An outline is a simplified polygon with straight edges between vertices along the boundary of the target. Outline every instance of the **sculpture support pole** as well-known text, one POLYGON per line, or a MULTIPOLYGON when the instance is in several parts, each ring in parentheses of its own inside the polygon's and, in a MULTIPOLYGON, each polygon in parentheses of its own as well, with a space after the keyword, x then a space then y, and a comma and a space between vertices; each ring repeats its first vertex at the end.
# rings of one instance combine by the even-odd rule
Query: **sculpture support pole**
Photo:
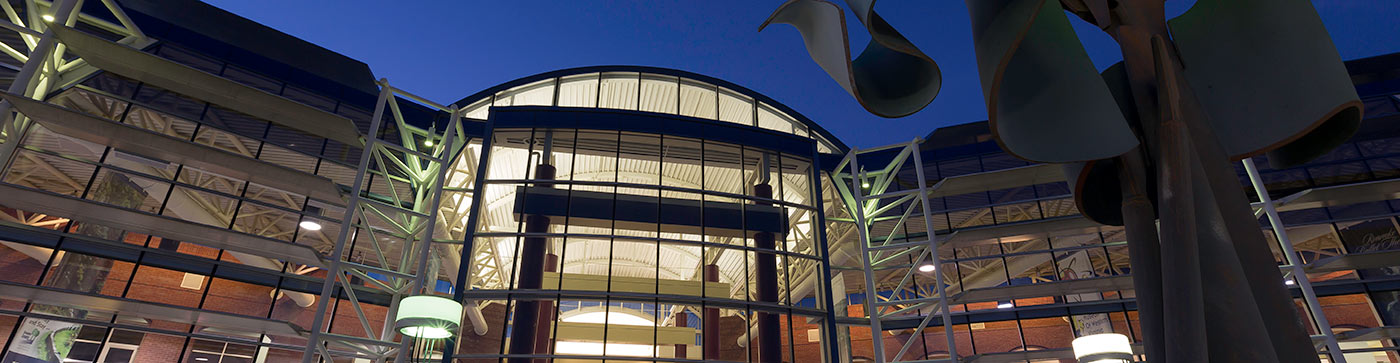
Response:
POLYGON ((1159 81, 1156 125, 1144 125, 1144 128, 1155 128, 1157 132, 1157 160, 1158 170, 1160 234, 1163 240, 1172 241, 1173 247, 1163 250, 1161 262, 1169 272, 1162 275, 1162 289, 1173 292, 1171 299, 1163 301, 1163 313, 1174 318, 1165 321, 1165 343, 1174 348, 1166 352, 1167 362, 1207 362, 1209 349, 1190 349, 1185 347, 1206 347, 1208 342, 1205 315, 1205 306, 1200 255, 1201 249, 1197 234, 1197 209, 1193 179, 1191 143, 1186 128, 1177 111, 1179 96, 1159 78, 1164 76, 1163 68, 1172 66, 1163 64, 1158 43, 1162 38, 1153 36, 1153 50, 1157 55, 1154 69, 1159 81))
MULTIPOLYGON (((1171 295, 1160 294, 1160 310, 1154 319, 1161 321, 1160 356, 1148 356, 1150 360, 1175 363, 1208 362, 1203 292, 1201 288, 1201 269, 1197 259, 1199 247, 1195 231, 1195 211, 1189 167, 1192 156, 1179 119, 1173 121, 1176 127, 1166 127, 1159 118, 1162 114, 1159 108, 1157 69, 1150 42, 1154 34, 1166 34, 1165 24, 1150 21, 1154 16, 1123 9, 1123 13, 1137 16, 1121 16, 1127 24, 1117 26, 1113 34, 1120 45, 1134 103, 1141 122, 1136 125, 1147 151, 1155 162, 1161 223, 1160 241, 1171 245, 1157 248, 1160 268, 1155 278, 1163 291, 1174 291, 1171 295)), ((1129 225, 1130 221, 1143 216, 1127 214, 1132 203, 1125 198, 1123 206, 1125 225, 1132 234, 1147 235, 1141 220, 1129 225)), ((1127 161, 1124 172, 1131 172, 1132 161, 1144 161, 1130 156, 1119 159, 1127 161)), ((1152 278, 1146 276, 1139 278, 1135 269, 1135 281, 1152 278)), ((1135 265, 1147 256, 1132 260, 1135 265)), ((1151 312, 1140 310, 1140 317, 1151 312)), ((1153 339, 1149 333, 1144 340, 1153 339)), ((1124 189, 1125 196, 1131 191, 1124 189)))
MULTIPOLYGON (((1316 363, 1320 360, 1291 296, 1284 284, 1282 275, 1259 225, 1258 219, 1253 215, 1237 174, 1214 134, 1204 124, 1187 122, 1191 137, 1195 142, 1202 182, 1213 186, 1199 197, 1209 199, 1212 203, 1200 206, 1218 214, 1212 216, 1221 228, 1208 230, 1221 242, 1220 250, 1229 254, 1203 255, 1203 259, 1219 256, 1227 259, 1219 262, 1221 268, 1230 268, 1236 279, 1212 279, 1207 281, 1213 283, 1231 283, 1221 292, 1250 297, 1235 304, 1221 300, 1220 316, 1235 320, 1246 318, 1257 319, 1258 329, 1237 331, 1242 334, 1225 333, 1221 339, 1235 345, 1256 343, 1241 341, 1266 336, 1279 362, 1316 363), (1238 305, 1248 303, 1258 314, 1238 314, 1238 305), (1244 281, 1232 281, 1242 277, 1244 281)), ((1205 115, 1193 96, 1183 98, 1184 114, 1205 115)), ((1237 326, 1227 324, 1244 322, 1221 321, 1223 329, 1237 326)), ((1229 354, 1235 354, 1231 346, 1217 347, 1229 354)), ((1184 94, 1191 92, 1190 87, 1182 87, 1184 94)))
POLYGON ((1179 74, 1182 70, 1161 20, 1160 5, 1136 4, 1115 9, 1119 23, 1111 32, 1122 49, 1133 99, 1140 118, 1139 130, 1147 150, 1156 164, 1161 225, 1163 291, 1172 291, 1172 295, 1162 295, 1165 362, 1246 362, 1263 361, 1318 362, 1305 331, 1288 327, 1299 324, 1272 260, 1261 261, 1258 250, 1268 251, 1255 221, 1251 222, 1242 190, 1227 163, 1228 156, 1204 124, 1208 116, 1200 109, 1190 88, 1179 74), (1265 286, 1271 278, 1276 286, 1265 286))
POLYGON ((1140 327, 1140 338, 1143 342, 1146 355, 1150 359, 1162 359, 1167 356, 1163 339, 1163 299, 1161 251, 1156 228, 1153 206, 1148 196, 1146 173, 1141 149, 1137 149, 1119 158, 1120 186, 1123 202, 1121 208, 1127 241, 1140 327))

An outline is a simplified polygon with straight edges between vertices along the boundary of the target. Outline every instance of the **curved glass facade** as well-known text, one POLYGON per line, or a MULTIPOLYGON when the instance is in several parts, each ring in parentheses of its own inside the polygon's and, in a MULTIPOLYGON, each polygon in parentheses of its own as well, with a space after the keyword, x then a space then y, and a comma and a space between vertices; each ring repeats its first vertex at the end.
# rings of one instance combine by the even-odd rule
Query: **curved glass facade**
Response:
POLYGON ((456 357, 494 359, 529 354, 571 359, 608 358, 748 361, 759 354, 759 320, 776 321, 777 341, 767 346, 781 350, 781 360, 827 358, 820 344, 827 310, 816 271, 825 267, 823 253, 818 247, 816 183, 811 155, 796 155, 720 141, 629 131, 546 128, 503 128, 489 131, 489 150, 473 150, 467 155, 484 155, 475 229, 468 243, 476 267, 468 273, 470 290, 462 292, 463 299, 479 305, 488 327, 484 333, 467 326, 459 334, 456 357), (534 331, 533 348, 517 347, 527 330, 534 331))
POLYGON ((810 126, 774 106, 738 91, 704 81, 671 75, 641 72, 606 71, 572 74, 545 78, 499 91, 492 95, 462 102, 466 117, 483 120, 487 118, 490 106, 545 106, 623 109, 676 115, 728 122, 782 132, 816 140, 820 152, 831 153, 840 151, 834 142, 811 130, 810 126))

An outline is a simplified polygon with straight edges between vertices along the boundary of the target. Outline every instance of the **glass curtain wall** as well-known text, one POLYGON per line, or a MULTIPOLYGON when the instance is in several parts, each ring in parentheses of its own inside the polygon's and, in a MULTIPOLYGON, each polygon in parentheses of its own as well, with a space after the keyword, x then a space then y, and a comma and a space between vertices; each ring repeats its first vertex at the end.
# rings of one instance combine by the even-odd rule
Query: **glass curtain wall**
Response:
MULTIPOLYGON (((950 296, 976 289, 992 289, 1093 278, 1127 278, 1132 273, 1122 227, 1066 228, 1034 236, 1018 235, 976 240, 958 237, 954 232, 988 230, 1025 223, 1052 223, 1080 218, 1067 185, 1058 182, 942 197, 931 200, 935 235, 947 244, 939 251, 943 263, 933 271, 918 271, 907 286, 894 286, 901 276, 876 276, 880 291, 915 293, 932 297, 934 273, 942 274, 950 296)), ((1351 254, 1377 254, 1400 249, 1400 205, 1385 195, 1372 195, 1368 201, 1282 207, 1281 215, 1291 242, 1304 263, 1313 264, 1307 276, 1317 287, 1323 309, 1335 333, 1341 334, 1343 348, 1380 350, 1347 355, 1366 362, 1400 362, 1393 340, 1364 335, 1368 332, 1400 325, 1400 296, 1391 283, 1398 274, 1393 266, 1363 269, 1329 268, 1320 263, 1351 254)), ((955 340, 959 356, 998 354, 1029 350, 1066 350, 1085 327, 1096 326, 1140 340, 1132 289, 992 300, 962 299, 953 304, 955 340)), ((1262 156, 1255 161, 1274 200, 1312 188, 1342 188, 1390 179, 1397 175, 1400 137, 1371 137, 1352 141, 1314 162, 1289 169, 1270 169, 1262 156)), ((854 220, 832 185, 830 175, 823 175, 828 237, 833 250, 832 267, 845 283, 845 293, 835 292, 838 316, 865 318, 865 298, 854 220)), ((963 156, 935 158, 922 167, 931 184, 943 178, 1030 165, 1000 152, 963 156)), ((886 331, 886 356, 892 356, 904 341, 915 340, 912 350, 900 359, 946 358, 948 353, 941 325, 923 331, 886 331)), ((928 233, 921 223, 875 222, 870 231, 876 243, 889 236, 897 242, 921 240, 928 233)), ((841 326, 843 345, 856 359, 873 357, 870 331, 859 323, 841 326)), ((902 184, 891 191, 914 186, 912 168, 901 171, 902 184)), ((1277 238, 1261 217, 1261 231, 1272 243, 1277 238)), ((1296 302, 1300 316, 1309 319, 1300 297, 1296 302)), ((1241 168, 1241 186, 1254 195, 1241 168)), ((879 217, 898 216, 905 211, 897 208, 879 217)), ((1273 244, 1277 262, 1284 264, 1284 257, 1273 244)), ((901 263, 909 267, 922 263, 911 258, 901 263)), ((914 318, 930 312, 917 310, 907 315, 914 318)))
MULTIPOLYGON (((5 239, 0 242, 0 281, 240 316, 310 327, 324 270, 263 256, 208 247, 198 240, 183 241, 135 233, 67 218, 0 206, 5 239)), ((144 213, 265 238, 271 243, 303 244, 324 255, 338 236, 343 201, 324 201, 189 166, 144 157, 63 135, 35 123, 3 176, 4 183, 144 213)), ((361 150, 112 74, 100 73, 46 100, 82 113, 325 178, 347 189, 353 182, 361 150)), ((78 339, 68 361, 103 362, 150 361, 298 362, 306 340, 297 334, 265 335, 183 323, 0 300, 0 343, 12 351, 28 323, 40 322, 76 332, 78 339)), ((149 50, 166 58, 348 118, 367 133, 370 113, 360 107, 169 44, 149 50)), ((356 278, 354 282, 374 330, 382 329, 389 300, 369 280, 356 278)), ((332 333, 355 334, 364 329, 348 304, 332 304, 332 333)), ((387 175, 370 175, 366 182, 373 195, 407 194, 402 183, 387 175)), ((375 265, 378 253, 361 243, 347 251, 348 260, 375 265)))
MULTIPOLYGON (((761 339, 753 332, 764 313, 777 318, 782 360, 829 361, 822 348, 824 312, 817 270, 823 267, 822 254, 816 250, 814 185, 810 158, 707 140, 641 133, 576 129, 499 129, 492 131, 485 181, 480 190, 480 218, 470 245, 478 268, 472 271, 467 300, 480 306, 488 327, 484 335, 464 326, 455 353, 458 358, 493 360, 508 354, 541 354, 559 358, 644 360, 657 359, 757 361, 761 339), (764 301, 759 275, 776 278, 776 300, 764 301), (775 235, 774 249, 759 248, 757 234, 775 235), (760 197, 754 185, 771 187, 771 197, 760 197), (766 271, 757 270, 763 257, 776 262, 766 271)), ((615 88, 627 89, 638 85, 635 75, 614 80, 604 75, 600 100, 615 88)), ((675 88, 641 78, 640 87, 675 88)))
POLYGON ((681 77, 640 72, 600 72, 569 75, 537 81, 498 92, 493 96, 467 102, 463 112, 467 118, 483 120, 487 118, 490 106, 549 106, 632 110, 677 115, 742 124, 817 140, 819 153, 833 153, 838 151, 832 142, 810 131, 806 125, 774 106, 730 89, 705 82, 681 77))

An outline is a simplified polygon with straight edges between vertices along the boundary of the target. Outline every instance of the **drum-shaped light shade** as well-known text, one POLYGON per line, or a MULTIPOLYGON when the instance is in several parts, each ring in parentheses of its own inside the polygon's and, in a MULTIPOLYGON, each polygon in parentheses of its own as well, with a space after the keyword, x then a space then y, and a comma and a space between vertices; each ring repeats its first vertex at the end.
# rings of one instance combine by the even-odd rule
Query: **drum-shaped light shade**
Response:
POLYGON ((1072 345, 1076 359, 1081 363, 1131 362, 1132 358, 1132 348, 1127 337, 1121 334, 1108 333, 1084 336, 1074 339, 1072 345))
POLYGON ((453 300, 433 295, 421 295, 407 297, 401 300, 395 320, 395 328, 404 335, 416 338, 433 339, 441 339, 450 337, 459 327, 463 310, 462 304, 453 300))

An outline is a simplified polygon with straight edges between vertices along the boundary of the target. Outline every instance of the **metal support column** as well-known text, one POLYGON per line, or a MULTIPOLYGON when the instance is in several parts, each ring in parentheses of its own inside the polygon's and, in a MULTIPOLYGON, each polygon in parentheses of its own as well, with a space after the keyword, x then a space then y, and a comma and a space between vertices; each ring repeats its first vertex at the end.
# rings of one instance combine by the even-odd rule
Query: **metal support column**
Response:
POLYGON ((1244 158, 1242 162, 1252 185, 1261 202, 1263 210, 1275 235, 1282 252, 1286 257, 1286 265, 1279 267, 1287 272, 1284 281, 1293 281, 1302 291, 1306 307, 1309 313, 1313 317, 1317 330, 1324 341, 1330 363, 1346 362, 1335 335, 1331 330, 1330 324, 1321 307, 1310 281, 1305 273, 1303 264, 1296 252, 1283 224, 1272 199, 1261 178, 1256 165, 1251 158, 1244 158))
POLYGON ((854 216, 859 237, 866 292, 866 312, 870 322, 875 361, 879 363, 899 361, 918 339, 911 339, 903 343, 894 357, 886 357, 882 320, 912 311, 921 312, 923 316, 914 334, 918 337, 935 316, 941 317, 950 358, 936 361, 957 362, 958 358, 952 327, 949 306, 941 271, 935 271, 933 284, 936 295, 910 297, 897 292, 907 284, 920 265, 931 264, 937 269, 941 264, 928 197, 934 190, 925 178, 919 148, 922 140, 916 139, 911 142, 863 150, 853 149, 835 170, 836 185, 854 216), (904 225, 917 209, 927 232, 925 241, 895 241, 894 232, 904 225), (873 241, 870 234, 875 218, 903 206, 902 215, 895 223, 889 236, 879 243, 873 241), (891 150, 900 149, 893 159, 880 170, 868 171, 860 164, 859 155, 891 150), (896 179, 896 175, 907 166, 914 168, 917 188, 904 190, 888 191, 896 179), (887 298, 880 295, 882 288, 875 280, 885 274, 903 277, 889 290, 892 294, 887 298), (892 264, 900 259, 913 260, 914 264, 892 264), (937 316, 930 308, 938 309, 937 316), (849 178, 849 185, 845 182, 842 178, 849 178), (893 311, 882 311, 889 306, 893 311), (848 166, 849 172, 840 171, 848 166))
MULTIPOLYGON (((718 307, 704 307, 702 322, 703 350, 703 360, 720 360, 720 311, 718 307)), ((719 267, 714 264, 709 264, 704 267, 704 280, 706 283, 719 282, 720 278, 719 267)))
POLYGON ((429 262, 433 248, 433 234, 444 184, 451 162, 466 142, 457 138, 461 113, 455 106, 432 106, 451 113, 441 137, 433 130, 422 130, 407 124, 399 108, 400 96, 417 100, 421 98, 398 91, 381 78, 379 82, 381 90, 363 146, 356 175, 330 256, 325 261, 327 273, 317 302, 316 313, 302 362, 309 363, 318 359, 329 361, 334 357, 353 357, 381 361, 392 358, 401 361, 406 360, 409 348, 431 346, 422 344, 416 345, 408 337, 396 343, 392 319, 396 315, 400 299, 406 296, 421 294, 433 286, 437 273, 429 262), (375 332, 357 296, 357 290, 377 289, 391 298, 381 331, 375 332), (348 303, 366 336, 355 336, 330 332, 333 325, 328 313, 332 305, 341 301, 348 303), (383 140, 378 136, 386 117, 392 117, 399 140, 383 140), (351 245, 371 256, 368 261, 348 261, 346 251, 351 245), (385 195, 372 197, 368 184, 382 188, 385 195), (396 242, 402 245, 397 256, 390 255, 396 242), (407 186, 408 195, 400 196, 402 190, 395 186, 407 186), (364 284, 351 283, 351 278, 359 278, 364 284), (366 182, 372 175, 373 183, 366 182))

